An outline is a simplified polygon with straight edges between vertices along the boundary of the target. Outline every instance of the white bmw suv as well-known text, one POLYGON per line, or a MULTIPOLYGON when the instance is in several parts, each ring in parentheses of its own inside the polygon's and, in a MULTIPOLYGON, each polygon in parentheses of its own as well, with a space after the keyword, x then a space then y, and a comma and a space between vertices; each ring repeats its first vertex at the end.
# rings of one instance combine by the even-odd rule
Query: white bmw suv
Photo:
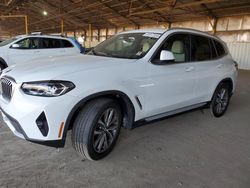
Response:
POLYGON ((63 147, 65 143, 67 132, 72 129, 72 142, 75 149, 80 155, 91 160, 97 160, 106 156, 113 148, 118 138, 121 127, 132 129, 141 123, 150 121, 199 107, 209 107, 216 118, 223 115, 228 107, 229 101, 235 89, 237 73, 237 64, 233 60, 226 46, 220 39, 205 33, 193 30, 183 29, 171 29, 169 30, 140 30, 121 33, 105 41, 94 48, 89 54, 84 56, 80 55, 73 57, 61 57, 36 61, 36 67, 31 63, 9 67, 2 72, 0 79, 1 87, 0 105, 4 120, 15 135, 32 142, 55 147, 63 147))
POLYGON ((48 35, 34 34, 29 35, 20 35, 10 39, 4 41, 0 43, 0 71, 7 67, 17 63, 19 64, 24 63, 38 59, 49 57, 63 56, 74 55, 81 53, 81 47, 77 41, 73 39, 59 36, 48 35))

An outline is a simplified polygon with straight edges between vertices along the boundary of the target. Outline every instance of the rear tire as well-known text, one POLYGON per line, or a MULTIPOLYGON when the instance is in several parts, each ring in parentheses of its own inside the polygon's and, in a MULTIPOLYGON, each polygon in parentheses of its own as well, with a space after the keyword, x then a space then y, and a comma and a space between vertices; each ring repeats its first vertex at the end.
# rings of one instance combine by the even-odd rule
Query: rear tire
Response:
POLYGON ((91 160, 98 160, 108 155, 112 150, 115 145, 119 135, 121 127, 122 121, 122 115, 121 110, 118 104, 114 100, 106 98, 101 98, 90 102, 80 111, 77 117, 73 126, 72 135, 72 142, 73 146, 77 153, 84 158, 91 160))
POLYGON ((216 90, 213 96, 211 103, 211 110, 212 114, 216 117, 221 117, 226 111, 228 107, 230 100, 230 92, 228 84, 224 83, 220 83, 216 89, 216 90))

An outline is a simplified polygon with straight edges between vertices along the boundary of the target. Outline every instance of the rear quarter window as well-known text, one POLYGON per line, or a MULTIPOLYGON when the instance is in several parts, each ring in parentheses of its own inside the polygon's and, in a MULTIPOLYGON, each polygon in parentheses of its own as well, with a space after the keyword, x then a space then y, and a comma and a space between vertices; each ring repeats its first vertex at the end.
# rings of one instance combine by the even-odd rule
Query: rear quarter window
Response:
POLYGON ((214 44, 217 52, 217 56, 220 57, 225 55, 226 53, 224 46, 218 41, 216 40, 214 40, 214 44))

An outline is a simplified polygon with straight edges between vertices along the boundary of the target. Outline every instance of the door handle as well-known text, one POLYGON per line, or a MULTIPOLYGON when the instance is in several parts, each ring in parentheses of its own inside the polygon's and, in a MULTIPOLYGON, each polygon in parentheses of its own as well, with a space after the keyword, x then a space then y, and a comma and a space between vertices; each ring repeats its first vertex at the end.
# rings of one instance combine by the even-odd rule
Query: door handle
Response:
POLYGON ((184 70, 187 72, 192 72, 194 69, 193 65, 192 67, 189 67, 184 70))
POLYGON ((217 68, 221 69, 223 66, 223 64, 219 64, 218 66, 217 64, 217 68))
POLYGON ((40 51, 34 51, 34 53, 40 53, 40 51))

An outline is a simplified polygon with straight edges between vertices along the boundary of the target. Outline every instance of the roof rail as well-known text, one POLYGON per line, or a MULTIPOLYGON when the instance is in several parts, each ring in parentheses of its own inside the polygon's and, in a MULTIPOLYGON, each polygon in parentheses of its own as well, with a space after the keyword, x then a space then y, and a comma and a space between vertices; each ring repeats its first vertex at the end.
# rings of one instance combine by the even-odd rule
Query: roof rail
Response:
POLYGON ((61 34, 50 34, 48 35, 52 36, 65 37, 66 39, 66 36, 61 34))
POLYGON ((210 31, 203 31, 196 29, 189 28, 179 27, 171 27, 173 28, 169 28, 168 31, 175 30, 179 30, 192 31, 197 32, 202 34, 206 34, 212 37, 219 39, 221 41, 222 41, 219 37, 215 35, 210 33, 210 31))
POLYGON ((42 32, 32 32, 31 35, 42 35, 42 32))

